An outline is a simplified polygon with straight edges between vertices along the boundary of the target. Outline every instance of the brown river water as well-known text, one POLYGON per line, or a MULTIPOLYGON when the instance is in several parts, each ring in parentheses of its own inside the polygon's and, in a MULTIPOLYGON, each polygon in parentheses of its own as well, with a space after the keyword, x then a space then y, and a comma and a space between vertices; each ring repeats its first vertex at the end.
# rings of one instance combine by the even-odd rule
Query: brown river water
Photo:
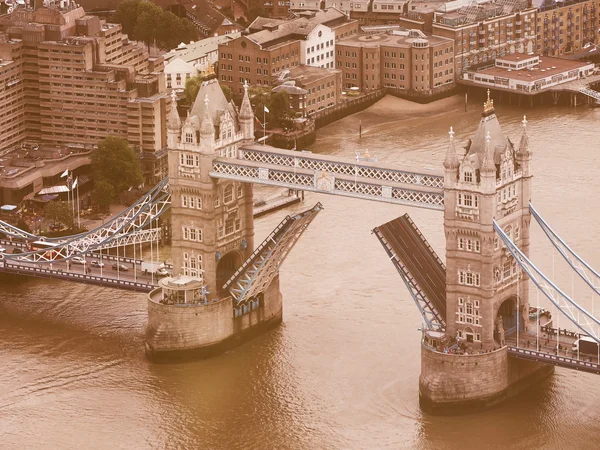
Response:
MULTIPOLYGON (((280 271, 284 301, 284 324, 237 349, 208 360, 166 365, 152 364, 144 357, 145 295, 58 281, 28 280, 0 285, 0 449, 450 449, 592 449, 600 447, 600 377, 562 369, 530 391, 487 412, 454 417, 427 416, 418 407, 418 380, 420 369, 420 314, 371 229, 407 211, 443 259, 442 213, 373 202, 307 193, 304 208, 321 200, 325 207, 294 249, 280 271)), ((600 269, 600 199, 600 127, 600 109, 545 107, 526 111, 534 154, 534 204, 560 235, 594 266, 600 269)), ((354 151, 368 150, 382 162, 404 166, 441 168, 451 125, 461 143, 474 134, 481 113, 479 102, 463 110, 462 99, 454 97, 424 107, 388 97, 367 110, 321 129, 311 151, 354 158, 354 151), (358 138, 359 119, 362 123, 363 139, 358 138)), ((533 226, 531 259, 551 275, 553 250, 537 226, 533 226)), ((500 105, 496 110, 506 135, 518 143, 523 110, 500 105)), ((593 298, 556 257, 555 277, 590 308, 593 298)), ((258 243, 290 210, 283 210, 256 221, 256 237, 258 243)))

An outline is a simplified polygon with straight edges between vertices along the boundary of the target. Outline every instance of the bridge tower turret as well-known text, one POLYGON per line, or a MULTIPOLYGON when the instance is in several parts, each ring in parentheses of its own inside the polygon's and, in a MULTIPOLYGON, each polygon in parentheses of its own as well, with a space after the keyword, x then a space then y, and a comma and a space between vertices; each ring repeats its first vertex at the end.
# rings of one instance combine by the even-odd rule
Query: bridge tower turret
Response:
POLYGON ((239 114, 240 129, 243 134, 244 138, 244 143, 250 143, 254 142, 254 115, 249 98, 248 91, 248 87, 247 83, 244 83, 244 94, 239 114))
POLYGON ((441 353, 424 345, 422 349, 422 370, 420 380, 421 403, 426 409, 441 410, 461 405, 469 407, 489 405, 514 392, 514 384, 536 374, 548 374, 548 369, 536 363, 519 361, 509 359, 506 344, 516 338, 517 326, 522 336, 528 329, 529 292, 526 274, 519 271, 516 261, 502 244, 494 229, 494 220, 498 223, 525 254, 529 254, 529 209, 531 174, 530 166, 531 154, 525 128, 521 147, 516 151, 512 142, 503 135, 489 92, 477 131, 465 148, 465 154, 455 162, 450 149, 454 145, 452 131, 450 146, 444 163, 445 173, 444 197, 445 201, 444 226, 446 241, 446 345, 458 344, 460 354, 441 353))
POLYGON ((175 91, 172 91, 171 98, 171 109, 168 116, 167 121, 167 144, 168 148, 176 148, 178 143, 181 130, 181 121, 177 109, 177 104, 176 95, 175 91))

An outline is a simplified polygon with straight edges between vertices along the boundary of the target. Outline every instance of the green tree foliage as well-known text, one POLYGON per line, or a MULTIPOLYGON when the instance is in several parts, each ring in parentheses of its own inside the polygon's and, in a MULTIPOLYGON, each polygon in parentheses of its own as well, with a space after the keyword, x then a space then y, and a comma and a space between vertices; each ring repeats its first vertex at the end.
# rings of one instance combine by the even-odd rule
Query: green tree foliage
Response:
POLYGON ((66 202, 52 201, 46 204, 45 211, 45 218, 55 223, 61 224, 65 226, 69 229, 72 229, 74 225, 74 218, 72 209, 70 205, 66 202))
POLYGON ((95 183, 94 188, 92 192, 92 197, 93 201, 99 205, 102 211, 107 211, 109 206, 113 199, 115 195, 114 189, 110 183, 106 181, 102 180, 95 183))
POLYGON ((266 105, 269 111, 266 115, 267 124, 267 128, 272 128, 280 126, 285 122, 289 115, 289 104, 290 106, 289 95, 285 92, 272 93, 270 89, 259 87, 251 87, 249 90, 249 96, 256 116, 262 123, 264 115, 264 106, 266 105))
POLYGON ((246 18, 246 24, 249 25, 259 16, 263 17, 267 17, 269 16, 268 12, 263 9, 262 7, 257 6, 249 9, 244 14, 246 18))
POLYGON ((99 144, 98 149, 92 156, 92 169, 96 186, 105 182, 112 187, 114 196, 118 194, 132 186, 136 186, 142 184, 143 180, 140 162, 135 152, 124 139, 113 137, 107 137, 99 144))
POLYGON ((191 105, 194 103, 203 80, 203 75, 199 74, 186 80, 185 89, 184 87, 185 103, 191 105))
POLYGON ((194 24, 187 19, 178 17, 171 12, 164 10, 152 2, 141 0, 122 0, 119 5, 113 17, 114 22, 122 24, 124 32, 132 39, 144 42, 148 45, 153 45, 155 41, 157 46, 164 49, 172 49, 182 42, 187 42, 198 39, 198 34, 194 24))
POLYGON ((220 84, 220 86, 228 102, 230 102, 232 98, 232 91, 230 87, 224 84, 220 84))

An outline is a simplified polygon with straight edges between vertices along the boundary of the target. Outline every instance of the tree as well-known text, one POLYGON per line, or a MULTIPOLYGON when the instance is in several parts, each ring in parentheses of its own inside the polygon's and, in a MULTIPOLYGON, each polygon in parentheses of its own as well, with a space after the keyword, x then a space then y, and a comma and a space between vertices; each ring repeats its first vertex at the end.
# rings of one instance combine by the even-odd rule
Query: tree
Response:
POLYGON ((265 105, 269 111, 266 115, 267 125, 272 128, 281 125, 282 121, 288 117, 289 113, 289 94, 282 92, 272 93, 270 89, 259 87, 251 87, 249 90, 249 96, 255 112, 256 117, 262 122, 265 115, 263 114, 265 105))
POLYGON ((203 75, 199 74, 186 80, 185 89, 184 87, 185 103, 191 105, 194 103, 203 80, 203 75))
POLYGON ((65 226, 69 229, 72 229, 74 225, 74 218, 72 209, 70 205, 66 202, 51 201, 46 205, 45 210, 45 217, 50 220, 54 223, 59 223, 65 226))
POLYGON ((230 102, 232 98, 232 91, 230 87, 224 84, 220 83, 220 86, 226 98, 227 102, 230 102))
POLYGON ((268 17, 268 12, 267 12, 261 7, 257 6, 247 10, 245 13, 246 21, 247 25, 250 25, 256 18, 260 16, 263 17, 268 17))
POLYGON ((140 162, 135 152, 124 139, 113 137, 107 137, 99 144, 98 149, 92 156, 92 163, 91 165, 94 177, 95 183, 106 182, 112 186, 114 196, 118 194, 132 186, 137 186, 142 184, 143 180, 140 162))
POLYGON ((102 180, 95 183, 94 188, 92 192, 92 197, 94 201, 99 205, 102 212, 107 210, 115 195, 114 189, 110 183, 106 181, 102 180))
POLYGON ((287 118, 289 114, 290 106, 289 93, 282 91, 271 95, 270 107, 269 108, 270 111, 269 116, 271 121, 277 124, 281 125, 283 119, 287 118))
POLYGON ((142 41, 148 45, 156 44, 159 48, 168 49, 176 47, 181 42, 187 42, 198 39, 198 33, 193 23, 186 18, 181 18, 169 11, 165 11, 154 3, 142 0, 122 0, 119 5, 113 17, 113 21, 122 24, 123 30, 131 39, 142 41))

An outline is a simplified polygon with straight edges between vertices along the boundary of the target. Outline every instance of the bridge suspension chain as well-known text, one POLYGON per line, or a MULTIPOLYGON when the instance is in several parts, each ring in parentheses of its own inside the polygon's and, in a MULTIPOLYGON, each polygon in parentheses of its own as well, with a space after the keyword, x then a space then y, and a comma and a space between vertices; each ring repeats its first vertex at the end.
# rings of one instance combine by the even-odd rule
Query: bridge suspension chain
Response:
POLYGON ((569 247, 563 239, 555 232, 530 203, 529 206, 530 212, 555 248, 563 257, 569 265, 585 282, 585 283, 600 296, 600 274, 594 270, 591 266, 569 247))
POLYGON ((595 340, 600 344, 600 336, 594 329, 594 325, 598 330, 600 326, 600 321, 559 288, 529 260, 506 234, 498 223, 494 220, 494 228, 515 260, 526 273, 539 290, 549 299, 551 303, 559 309, 576 327, 595 340), (583 315, 583 320, 577 315, 577 311, 583 315))

